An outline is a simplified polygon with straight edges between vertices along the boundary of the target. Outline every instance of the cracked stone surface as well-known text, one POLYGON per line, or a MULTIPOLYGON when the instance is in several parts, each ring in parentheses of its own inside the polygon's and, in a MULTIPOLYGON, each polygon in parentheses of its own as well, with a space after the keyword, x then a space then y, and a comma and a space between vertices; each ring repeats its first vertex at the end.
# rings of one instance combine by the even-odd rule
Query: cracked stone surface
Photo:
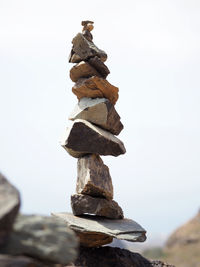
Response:
POLYGON ((90 154, 85 156, 78 159, 77 168, 78 174, 76 186, 76 192, 79 194, 85 194, 96 197, 104 197, 108 199, 109 200, 113 198, 113 189, 112 180, 109 172, 109 168, 105 165, 99 155, 94 154, 90 154))

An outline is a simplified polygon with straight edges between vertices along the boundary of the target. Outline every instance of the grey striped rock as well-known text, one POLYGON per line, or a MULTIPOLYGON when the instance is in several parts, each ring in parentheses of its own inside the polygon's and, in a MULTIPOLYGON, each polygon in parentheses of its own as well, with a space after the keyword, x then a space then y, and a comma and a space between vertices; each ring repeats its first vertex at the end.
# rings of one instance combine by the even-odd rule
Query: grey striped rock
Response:
POLYGON ((104 198, 96 197, 92 197, 88 195, 79 194, 75 194, 71 196, 71 204, 72 210, 74 215, 79 215, 90 214, 94 215, 101 216, 112 219, 122 219, 123 217, 123 212, 121 208, 118 204, 118 203, 113 200, 108 200, 104 198))
POLYGON ((19 210, 20 204, 20 195, 18 191, 14 186, 10 184, 6 178, 0 173, 0 247, 5 243, 8 236, 12 229, 13 224, 16 216, 19 210))
POLYGON ((108 131, 115 135, 118 135, 121 131, 123 129, 123 125, 120 120, 120 116, 119 115, 115 109, 113 104, 111 104, 109 100, 105 98, 94 98, 94 99, 84 97, 86 98, 81 98, 79 102, 76 106, 72 113, 70 114, 69 119, 72 120, 79 119, 83 119, 95 124, 108 131))
POLYGON ((108 199, 109 200, 113 198, 113 188, 112 181, 110 176, 109 169, 103 162, 99 155, 93 154, 89 155, 87 155, 78 159, 77 170, 78 170, 78 174, 76 188, 76 192, 79 194, 85 194, 96 197, 104 197, 108 199))
POLYGON ((71 156, 78 158, 83 156, 87 154, 91 154, 108 155, 118 156, 126 152, 124 145, 119 139, 110 133, 84 120, 78 119, 73 122, 73 124, 67 130, 64 135, 61 141, 61 146, 66 149, 71 156))
POLYGON ((52 215, 66 222, 67 225, 78 234, 82 238, 80 241, 83 245, 91 247, 94 246, 98 246, 99 237, 101 237, 101 241, 105 239, 105 242, 110 243, 109 237, 132 242, 144 242, 146 239, 146 232, 139 224, 132 220, 126 219, 114 220, 96 216, 75 216, 69 213, 52 213, 52 215), (90 244, 90 236, 93 238, 90 244), (107 237, 107 242, 106 240, 107 237))

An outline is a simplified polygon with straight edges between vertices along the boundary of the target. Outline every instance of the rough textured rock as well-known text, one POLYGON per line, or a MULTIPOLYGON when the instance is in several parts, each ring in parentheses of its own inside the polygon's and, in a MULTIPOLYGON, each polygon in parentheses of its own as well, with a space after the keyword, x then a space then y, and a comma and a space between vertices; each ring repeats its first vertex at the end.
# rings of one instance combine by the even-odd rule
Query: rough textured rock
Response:
POLYGON ((90 248, 80 247, 79 255, 76 261, 75 262, 75 266, 100 267, 155 267, 173 267, 172 265, 168 265, 161 262, 152 262, 149 260, 145 258, 138 253, 134 253, 124 249, 110 247, 108 246, 104 246, 106 247, 94 248, 90 248))
POLYGON ((71 196, 71 204, 72 210, 74 215, 79 215, 90 214, 94 215, 101 216, 112 219, 122 219, 123 217, 123 212, 121 208, 118 204, 118 203, 113 200, 108 200, 104 198, 92 197, 88 195, 79 194, 75 194, 71 196))
POLYGON ((114 106, 118 98, 118 93, 119 89, 116 87, 112 85, 106 80, 96 76, 93 76, 93 77, 86 79, 83 78, 78 80, 78 82, 73 86, 72 91, 77 97, 79 100, 84 97, 98 98, 107 98, 114 106))
POLYGON ((89 154, 109 155, 118 156, 126 152, 125 148, 122 142, 117 138, 109 132, 105 131, 98 127, 93 125, 87 121, 78 119, 74 121, 70 128, 68 128, 63 137, 61 141, 61 145, 66 149, 71 156, 76 157, 80 157, 89 154))
POLYGON ((89 64, 95 68, 98 72, 99 73, 100 73, 103 78, 106 78, 110 72, 107 66, 103 63, 99 57, 95 56, 96 57, 93 57, 88 60, 89 64))
POLYGON ((3 267, 48 267, 46 266, 52 267, 56 265, 47 264, 43 263, 38 261, 32 258, 24 256, 18 256, 4 255, 0 255, 0 266, 3 267))
POLYGON ((107 57, 107 55, 104 51, 99 49, 94 43, 86 39, 83 34, 79 33, 73 38, 72 42, 73 46, 72 50, 78 55, 79 55, 82 60, 86 60, 91 57, 98 56, 102 61, 106 61, 107 57))
POLYGON ((76 187, 76 192, 79 194, 85 194, 96 197, 104 197, 108 199, 112 199, 113 197, 113 187, 111 177, 109 172, 109 168, 105 165, 99 155, 93 154, 91 155, 87 155, 78 159, 77 169, 78 171, 78 175, 76 187))
POLYGON ((115 135, 118 135, 121 131, 123 129, 123 125, 120 120, 120 116, 119 115, 112 104, 111 104, 109 100, 104 98, 94 98, 96 99, 88 98, 82 98, 76 106, 72 113, 70 115, 69 119, 72 120, 79 119, 83 119, 95 124, 108 131, 115 135))
POLYGON ((91 247, 89 248, 102 246, 108 244, 109 244, 113 241, 113 237, 108 236, 108 235, 96 233, 92 233, 86 232, 82 233, 82 232, 75 231, 79 239, 80 245, 84 247, 91 247))
POLYGON ((73 82, 77 82, 80 78, 88 78, 93 76, 97 76, 101 77, 101 74, 93 67, 88 63, 83 61, 81 61, 81 62, 72 67, 70 71, 70 77, 73 82))
POLYGON ((78 245, 77 239, 74 233, 62 222, 51 217, 38 216, 34 215, 24 216, 26 215, 19 215, 14 225, 14 230, 11 234, 7 243, 0 251, 0 253, 15 255, 27 255, 44 261, 48 261, 54 263, 66 264, 72 261, 76 258, 77 254, 76 250, 78 245))
POLYGON ((132 220, 128 219, 123 219, 117 220, 107 219, 102 217, 85 215, 83 216, 74 216, 73 214, 67 213, 52 213, 52 215, 64 220, 71 229, 77 232, 84 233, 89 234, 87 233, 94 234, 102 234, 115 238, 122 240, 126 240, 132 242, 144 242, 146 239, 146 232, 139 224, 132 220))
POLYGON ((14 186, 10 184, 4 176, 0 173, 0 247, 4 244, 12 228, 14 221, 19 209, 20 205, 20 196, 18 191, 14 186))
POLYGON ((200 229, 200 209, 199 212, 191 219, 190 220, 179 227, 171 234, 166 243, 166 245, 163 250, 163 257, 166 261, 171 263, 178 267, 199 267, 200 265, 200 229))

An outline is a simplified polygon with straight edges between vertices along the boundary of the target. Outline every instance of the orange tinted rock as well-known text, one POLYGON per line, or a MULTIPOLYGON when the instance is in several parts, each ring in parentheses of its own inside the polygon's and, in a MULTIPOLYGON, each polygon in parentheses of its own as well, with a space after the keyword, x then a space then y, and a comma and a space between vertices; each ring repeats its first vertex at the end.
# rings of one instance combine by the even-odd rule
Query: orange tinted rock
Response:
POLYGON ((105 97, 106 98, 113 104, 115 104, 117 102, 118 98, 118 93, 119 89, 116 87, 112 85, 105 79, 95 76, 92 77, 87 79, 79 79, 77 83, 73 86, 72 91, 77 97, 79 100, 84 97, 97 98, 97 97, 101 98, 105 97))
POLYGON ((100 74, 96 71, 97 70, 88 63, 83 61, 81 61, 81 62, 72 67, 70 71, 70 77, 73 82, 77 82, 79 78, 88 78, 94 76, 100 76, 100 74))

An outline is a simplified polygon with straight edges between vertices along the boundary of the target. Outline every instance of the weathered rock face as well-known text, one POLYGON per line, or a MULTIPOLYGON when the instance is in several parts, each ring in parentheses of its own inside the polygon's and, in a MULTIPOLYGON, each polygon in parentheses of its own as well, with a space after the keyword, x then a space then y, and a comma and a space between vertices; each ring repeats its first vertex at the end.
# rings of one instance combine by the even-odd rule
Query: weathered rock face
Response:
MULTIPOLYGON (((79 33, 73 38, 72 42, 73 46, 72 50, 83 60, 86 60, 91 57, 98 56, 102 61, 106 61, 107 57, 107 55, 104 51, 99 49, 94 43, 86 39, 83 34, 79 33)), ((71 60, 68 61, 71 62, 71 60)))
POLYGON ((104 197, 108 199, 112 199, 113 197, 113 188, 112 181, 110 176, 109 169, 105 164, 104 166, 102 159, 97 155, 93 154, 91 155, 87 155, 78 159, 77 170, 78 168, 78 175, 76 187, 76 192, 79 194, 87 194, 91 196, 98 197, 104 197))
POLYGON ((91 154, 108 155, 118 156, 126 152, 125 148, 122 142, 117 138, 113 135, 106 131, 105 131, 98 127, 93 125, 87 121, 78 119, 74 121, 71 127, 67 129, 67 130, 61 141, 61 145, 66 149, 71 156, 76 157, 81 157, 87 154, 91 154))
POLYGON ((0 255, 0 266, 3 267, 47 267, 47 266, 51 267, 55 266, 56 267, 55 265, 48 264, 48 265, 44 263, 38 261, 34 259, 24 256, 18 256, 4 255, 0 255))
POLYGON ((174 267, 172 265, 168 265, 163 263, 159 261, 153 261, 153 262, 145 258, 138 253, 134 253, 124 249, 117 248, 106 246, 105 247, 95 248, 90 248, 80 247, 79 255, 76 261, 75 262, 75 266, 100 267, 112 267, 110 266, 119 267, 170 267, 174 267))
POLYGON ((95 68, 98 72, 98 74, 99 72, 104 79, 105 79, 110 72, 107 66, 103 63, 99 57, 95 56, 96 57, 93 57, 88 60, 89 64, 95 68))
POLYGON ((4 244, 12 228, 14 221, 19 209, 20 205, 20 195, 17 189, 7 181, 7 180, 0 172, 0 247, 4 244))
POLYGON ((146 239, 146 232, 139 224, 132 220, 128 219, 124 219, 116 220, 108 219, 96 216, 75 216, 69 213, 52 213, 52 215, 57 217, 65 221, 70 228, 76 232, 84 233, 89 234, 87 233, 94 234, 101 234, 105 235, 122 240, 126 240, 132 242, 144 242, 146 239))
POLYGON ((81 62, 72 67, 70 71, 70 77, 73 82, 77 82, 80 78, 88 78, 93 76, 97 76, 101 77, 101 74, 97 72, 97 70, 88 63, 83 61, 81 61, 81 62))
POLYGON ((31 215, 27 216, 23 215, 19 215, 14 225, 14 230, 11 234, 7 243, 0 251, 0 253, 15 255, 28 255, 34 258, 55 263, 65 264, 69 263, 75 259, 77 255, 76 251, 78 244, 77 239, 75 235, 70 229, 66 228, 66 224, 57 220, 54 218, 41 216, 31 215))
POLYGON ((72 91, 77 97, 79 100, 84 97, 98 98, 107 98, 114 106, 118 99, 118 93, 119 89, 116 87, 112 85, 106 80, 96 76, 93 76, 93 77, 86 79, 79 79, 77 83, 73 86, 72 91))
POLYGON ((96 99, 88 98, 82 98, 76 106, 74 110, 70 115, 69 119, 72 120, 79 119, 83 119, 95 124, 108 131, 115 135, 118 135, 121 131, 123 129, 123 125, 120 120, 120 117, 116 111, 113 105, 107 99, 103 98, 94 98, 96 99))
POLYGON ((123 217, 123 212, 121 208, 122 207, 119 207, 118 203, 112 200, 108 200, 103 198, 98 198, 92 197, 88 195, 79 194, 75 194, 71 196, 71 204, 72 210, 74 215, 79 215, 90 214, 94 215, 101 216, 112 219, 122 219, 123 217))

